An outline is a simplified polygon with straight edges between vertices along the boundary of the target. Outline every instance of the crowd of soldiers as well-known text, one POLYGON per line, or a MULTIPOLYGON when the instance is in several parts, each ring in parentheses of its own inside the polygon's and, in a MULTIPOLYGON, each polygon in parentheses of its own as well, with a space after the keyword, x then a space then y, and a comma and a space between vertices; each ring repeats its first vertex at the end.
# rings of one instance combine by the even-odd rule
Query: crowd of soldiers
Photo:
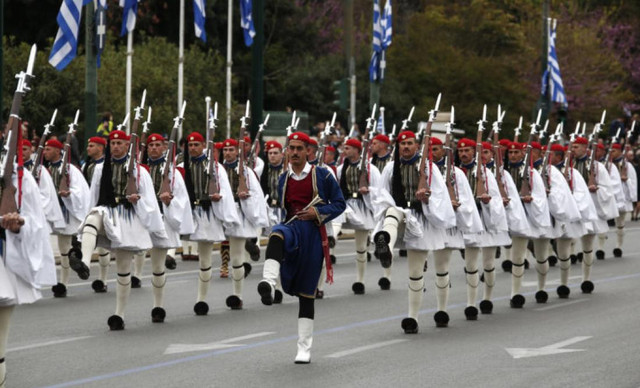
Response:
MULTIPOLYGON (((137 139, 136 130, 143 103, 137 110, 130 134, 120 128, 103 137, 89 138, 86 162, 80 167, 69 163, 69 142, 43 138, 39 148, 26 139, 18 142, 25 175, 17 182, 22 209, 19 216, 7 212, 1 222, 6 231, 5 252, 0 285, 0 327, 7 328, 10 311, 5 306, 33 302, 41 296, 35 285, 51 284, 54 298, 65 298, 71 270, 83 281, 92 277, 91 260, 97 254, 99 271, 91 286, 96 293, 107 293, 107 271, 113 256, 117 275, 115 312, 106 320, 110 330, 124 330, 126 305, 132 288, 140 287, 142 264, 149 253, 152 271, 153 301, 150 314, 153 323, 163 323, 167 315, 163 300, 167 269, 176 269, 176 249, 182 249, 183 258, 197 258, 199 266, 194 314, 208 314, 207 294, 213 274, 213 245, 220 242, 220 277, 230 277, 232 286, 225 304, 232 310, 243 309, 244 280, 251 270, 250 260, 260 260, 260 237, 268 237, 262 278, 257 290, 263 305, 280 304, 285 293, 299 298, 297 363, 310 363, 315 299, 323 297, 323 284, 333 282, 332 249, 342 229, 354 230, 356 276, 351 287, 355 295, 366 294, 365 275, 371 243, 382 268, 378 287, 389 291, 397 249, 408 258, 408 313, 400 325, 406 334, 419 332, 418 315, 423 298, 428 255, 433 257, 437 310, 433 318, 437 327, 448 326, 449 268, 453 251, 463 252, 467 297, 466 320, 492 313, 497 257, 503 257, 503 267, 512 272, 510 307, 522 309, 526 302, 521 290, 528 256, 532 258, 538 280, 535 303, 546 303, 550 295, 545 290, 550 265, 560 265, 560 283, 556 291, 558 298, 569 298, 568 282, 572 261, 581 263, 581 292, 588 294, 595 291, 590 272, 596 258, 603 259, 609 219, 615 221, 617 241, 613 256, 622 257, 625 221, 637 199, 637 179, 634 168, 623 156, 625 140, 613 139, 606 145, 595 141, 600 123, 589 140, 578 130, 566 140, 561 125, 544 148, 540 142, 544 132, 539 123, 533 124, 528 142, 498 138, 504 112, 499 111, 488 141, 482 141, 486 115, 479 122, 477 140, 463 138, 452 144, 452 116, 444 141, 429 133, 437 108, 430 112, 427 129, 417 133, 408 129, 408 119, 396 137, 374 132, 372 117, 361 139, 347 137, 340 151, 290 127, 284 144, 272 139, 264 143, 265 161, 258 158, 258 140, 244 135, 217 143, 195 131, 186 136, 185 149, 179 152, 174 137, 182 122, 179 116, 169 139, 155 132, 137 139), (40 264, 31 282, 10 265, 11 249, 40 264), (52 245, 25 247, 44 233, 55 236, 61 256, 58 277, 52 264, 52 245)), ((0 349, 0 383, 4 380, 5 333, 0 349)))

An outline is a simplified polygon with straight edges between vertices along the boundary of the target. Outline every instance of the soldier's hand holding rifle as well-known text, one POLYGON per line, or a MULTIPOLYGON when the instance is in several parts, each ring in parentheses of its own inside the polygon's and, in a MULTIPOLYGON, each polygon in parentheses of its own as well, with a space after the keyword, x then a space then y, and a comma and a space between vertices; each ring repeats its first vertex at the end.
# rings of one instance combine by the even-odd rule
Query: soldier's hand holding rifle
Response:
POLYGON ((24 225, 25 221, 23 218, 21 218, 19 213, 14 212, 12 213, 8 213, 3 216, 0 216, 0 226, 6 230, 8 230, 14 233, 19 233, 22 225, 24 225))

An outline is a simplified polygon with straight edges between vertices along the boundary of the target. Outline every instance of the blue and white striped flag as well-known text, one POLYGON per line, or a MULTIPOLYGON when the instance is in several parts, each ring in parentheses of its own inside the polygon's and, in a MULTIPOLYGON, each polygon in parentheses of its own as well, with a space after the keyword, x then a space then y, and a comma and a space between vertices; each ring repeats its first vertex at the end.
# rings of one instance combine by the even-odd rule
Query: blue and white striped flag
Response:
POLYGON ((138 0, 120 0, 119 4, 123 9, 123 16, 121 32, 121 36, 124 36, 128 32, 132 32, 135 28, 136 20, 137 16, 138 0))
POLYGON ((61 7, 56 19, 59 27, 49 58, 49 63, 61 72, 75 57, 77 50, 77 39, 81 17, 82 6, 92 0, 63 0, 61 7))
POLYGON ((567 101, 561 77, 560 72, 555 43, 556 35, 556 30, 555 19, 549 29, 548 46, 548 64, 547 69, 543 75, 542 94, 545 94, 547 85, 548 85, 551 98, 551 101, 559 103, 565 106, 567 105, 567 101))
POLYGON ((107 5, 106 0, 99 0, 97 5, 97 9, 95 13, 95 19, 96 35, 95 39, 96 53, 96 57, 97 67, 100 68, 101 64, 101 55, 104 49, 106 42, 106 13, 107 5))
POLYGON ((381 113, 378 119, 376 127, 376 132, 382 134, 386 134, 386 131, 384 123, 384 118, 382 113, 381 113))
POLYGON ((245 46, 251 46, 254 38, 256 34, 252 17, 252 0, 240 0, 241 20, 241 26, 243 30, 244 36, 245 46))
POLYGON ((379 0, 374 0, 373 27, 373 51, 369 69, 370 82, 381 81, 384 79, 384 73, 386 66, 386 49, 392 44, 392 11, 391 0, 387 0, 381 16, 379 0))
POLYGON ((206 42, 205 19, 205 0, 194 0, 194 6, 193 4, 194 14, 194 19, 195 37, 202 39, 203 42, 206 42))

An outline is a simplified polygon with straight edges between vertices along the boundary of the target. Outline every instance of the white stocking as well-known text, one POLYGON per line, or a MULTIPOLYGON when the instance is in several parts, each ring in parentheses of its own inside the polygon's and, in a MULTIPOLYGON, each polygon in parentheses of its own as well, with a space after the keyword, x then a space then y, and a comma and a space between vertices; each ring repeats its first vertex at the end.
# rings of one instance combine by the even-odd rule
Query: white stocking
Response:
POLYGON ((437 311, 447 311, 448 298, 449 294, 450 282, 449 269, 451 253, 451 249, 445 248, 445 249, 433 251, 434 263, 436 274, 435 282, 437 302, 437 311))
POLYGON ((60 283, 67 285, 68 283, 70 273, 69 252, 72 246, 71 243, 72 237, 69 235, 57 235, 58 239, 58 244, 61 255, 61 264, 60 279, 60 283))
POLYGON ((164 287, 166 283, 165 266, 165 258, 167 253, 167 249, 159 248, 153 248, 151 251, 151 258, 152 272, 153 276, 151 281, 153 288, 154 303, 153 307, 163 307, 163 301, 164 287))
POLYGON ((583 276, 583 281, 590 280, 591 267, 593 263, 593 245, 595 238, 595 234, 588 234, 581 237, 583 251, 583 260, 582 264, 583 276))
POLYGON ((245 250, 244 248, 246 239, 243 238, 229 237, 230 255, 230 262, 232 266, 231 274, 233 283, 233 294, 242 299, 242 295, 245 272, 244 266, 245 258, 245 250))
POLYGON ((124 313, 129 298, 131 287, 131 266, 133 258, 133 252, 121 250, 114 250, 114 254, 116 258, 117 278, 116 298, 117 298, 115 315, 117 315, 124 319, 124 313))
POLYGON ((408 317, 418 320, 418 313, 422 302, 424 287, 424 279, 423 274, 424 264, 428 253, 424 251, 408 250, 409 279, 408 290, 408 301, 409 306, 408 317))
POLYGON ((545 286, 546 282, 546 277, 549 270, 548 255, 549 239, 543 238, 533 239, 536 264, 537 277, 538 281, 538 290, 543 290, 545 286))
POLYGON ((367 243, 369 232, 368 230, 355 230, 356 259, 356 265, 357 273, 356 282, 364 283, 364 279, 367 262, 367 243))
POLYGON ((483 300, 486 300, 490 301, 492 296, 492 292, 495 285, 495 255, 498 247, 486 247, 482 249, 482 254, 484 274, 484 289, 483 300))
POLYGON ((522 279, 524 275, 525 268, 524 264, 527 251, 528 238, 524 237, 514 236, 512 238, 512 288, 511 297, 512 297, 520 293, 522 283, 522 279))
POLYGON ((201 253, 199 256, 199 267, 200 269, 198 281, 198 292, 197 301, 204 301, 207 295, 209 287, 209 283, 212 276, 212 255, 213 243, 207 242, 197 242, 198 249, 201 253))
POLYGON ((558 255, 558 259, 560 268, 560 284, 565 286, 568 284, 568 280, 571 266, 570 253, 571 249, 574 244, 574 239, 563 239, 556 239, 556 246, 558 255))
POLYGON ((477 294, 477 289, 479 284, 478 265, 479 258, 480 252, 480 248, 472 247, 465 247, 465 269, 467 288, 467 306, 475 306, 476 302, 477 294))

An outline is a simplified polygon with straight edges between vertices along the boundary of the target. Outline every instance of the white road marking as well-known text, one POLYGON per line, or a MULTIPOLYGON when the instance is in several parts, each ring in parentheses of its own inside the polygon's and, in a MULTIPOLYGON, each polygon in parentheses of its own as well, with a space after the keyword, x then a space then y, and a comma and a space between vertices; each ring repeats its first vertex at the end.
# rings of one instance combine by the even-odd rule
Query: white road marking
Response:
POLYGON ((351 349, 339 352, 333 353, 324 357, 331 358, 338 358, 351 355, 362 352, 383 347, 400 343, 408 341, 407 339, 398 339, 394 340, 386 341, 351 349))
POLYGON ((222 349, 243 346, 245 344, 232 344, 236 342, 255 338, 274 334, 276 332, 261 332, 228 339, 216 342, 201 344, 170 344, 165 351, 164 355, 181 353, 199 351, 205 351, 222 349))
POLYGON ((579 337, 574 337, 567 340, 539 348, 506 348, 505 350, 515 359, 532 357, 568 353, 584 351, 584 349, 562 349, 562 347, 567 346, 592 338, 591 336, 577 336, 579 337))
MULTIPOLYGON (((536 281, 523 281, 522 283, 522 287, 531 287, 538 286, 538 282, 536 281)), ((556 279, 552 280, 548 280, 545 285, 557 285, 561 284, 559 279, 556 279)), ((573 276, 569 277, 569 281, 570 280, 582 279, 582 276, 573 276)))
POLYGON ((94 336, 82 336, 80 337, 75 337, 55 340, 44 342, 28 345, 17 347, 7 349, 7 352, 12 352, 30 349, 54 345, 81 340, 91 338, 94 336))
POLYGON ((579 300, 574 300, 557 304, 539 308, 534 309, 534 310, 539 311, 544 311, 551 310, 557 308, 565 307, 565 306, 574 304, 588 301, 588 299, 577 299, 579 300))

